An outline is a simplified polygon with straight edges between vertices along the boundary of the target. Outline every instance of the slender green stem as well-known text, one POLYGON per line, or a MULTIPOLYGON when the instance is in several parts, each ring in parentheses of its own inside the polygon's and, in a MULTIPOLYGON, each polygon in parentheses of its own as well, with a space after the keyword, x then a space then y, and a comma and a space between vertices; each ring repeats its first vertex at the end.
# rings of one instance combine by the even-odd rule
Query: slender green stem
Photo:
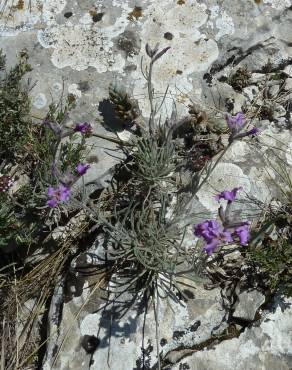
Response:
POLYGON ((132 144, 115 138, 106 136, 99 134, 93 134, 95 133, 91 134, 92 136, 100 138, 117 144, 125 146, 131 146, 132 144))
POLYGON ((158 370, 161 370, 160 356, 159 349, 159 328, 158 317, 159 301, 159 297, 157 283, 156 281, 156 297, 157 303, 155 308, 155 297, 153 301, 154 311, 155 320, 156 338, 156 346, 157 356, 158 370))
POLYGON ((148 94, 150 105, 151 110, 150 114, 149 123, 149 129, 151 135, 153 132, 154 125, 155 111, 153 103, 153 92, 152 79, 153 65, 153 61, 150 62, 149 70, 147 78, 148 78, 148 94))
POLYGON ((195 193, 197 193, 199 191, 209 178, 211 174, 223 157, 229 148, 231 147, 232 143, 230 143, 223 151, 217 159, 206 176, 203 180, 199 185, 195 193))

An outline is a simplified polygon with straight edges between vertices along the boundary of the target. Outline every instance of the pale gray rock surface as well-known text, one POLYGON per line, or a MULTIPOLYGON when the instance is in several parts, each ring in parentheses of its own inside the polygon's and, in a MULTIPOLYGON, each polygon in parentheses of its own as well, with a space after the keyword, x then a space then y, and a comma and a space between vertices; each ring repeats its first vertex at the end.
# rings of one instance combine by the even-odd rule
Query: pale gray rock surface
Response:
POLYGON ((233 314, 233 318, 238 318, 243 320, 252 321, 255 319, 255 316, 261 306, 265 301, 265 295, 260 292, 256 290, 252 290, 250 291, 245 291, 239 294, 238 295, 237 300, 238 298, 238 303, 233 314))
POLYGON ((224 341, 212 348, 197 352, 188 358, 186 358, 170 369, 175 370, 179 370, 183 369, 194 370, 207 370, 211 369, 222 370, 231 370, 236 369, 241 370, 252 369, 250 370, 267 369, 281 369, 288 370, 291 368, 292 352, 292 338, 291 334, 292 326, 292 314, 291 307, 292 299, 282 302, 282 305, 276 305, 269 311, 264 313, 260 322, 257 326, 246 329, 239 337, 224 341))

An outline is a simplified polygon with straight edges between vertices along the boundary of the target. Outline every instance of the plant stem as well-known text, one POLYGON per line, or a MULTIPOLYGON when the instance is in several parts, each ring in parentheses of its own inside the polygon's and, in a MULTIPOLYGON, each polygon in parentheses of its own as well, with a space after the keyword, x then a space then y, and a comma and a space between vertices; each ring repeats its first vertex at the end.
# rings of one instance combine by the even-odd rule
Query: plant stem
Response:
POLYGON ((96 134, 92 133, 91 136, 97 137, 114 143, 125 146, 131 146, 131 144, 127 142, 114 138, 98 134, 96 134))
POLYGON ((157 283, 156 281, 156 295, 157 303, 155 308, 155 296, 153 301, 154 311, 155 320, 156 338, 156 346, 157 356, 158 370, 161 370, 160 358, 159 349, 159 328, 158 317, 159 301, 159 297, 157 283))
POLYGON ((153 133, 154 123, 155 111, 153 103, 153 92, 152 79, 153 65, 153 61, 151 60, 149 68, 149 72, 147 77, 148 79, 148 95, 151 109, 149 121, 149 131, 151 135, 153 133))
POLYGON ((197 193, 206 182, 210 176, 213 171, 216 167, 225 154, 232 144, 231 142, 223 151, 217 159, 206 176, 203 180, 199 185, 197 189, 196 190, 195 194, 197 193))

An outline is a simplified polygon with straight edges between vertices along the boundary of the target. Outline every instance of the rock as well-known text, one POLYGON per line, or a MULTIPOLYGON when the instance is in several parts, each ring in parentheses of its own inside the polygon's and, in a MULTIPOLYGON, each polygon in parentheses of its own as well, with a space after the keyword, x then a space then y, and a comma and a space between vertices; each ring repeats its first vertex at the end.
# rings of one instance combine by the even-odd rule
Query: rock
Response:
POLYGON ((266 75, 263 73, 252 73, 250 79, 250 83, 255 84, 257 84, 266 80, 266 75))
POLYGON ((274 119, 279 119, 280 117, 284 117, 286 114, 286 109, 281 105, 275 102, 272 104, 273 114, 274 119))
MULTIPOLYGON (((107 120, 100 110, 100 103, 108 98, 108 84, 118 81, 133 93, 145 118, 149 116, 150 103, 147 99, 147 84, 141 70, 141 58, 146 67, 145 43, 171 48, 155 66, 153 78, 157 108, 169 86, 164 102, 157 116, 170 116, 175 102, 178 115, 186 114, 188 105, 193 100, 199 103, 220 126, 224 129, 226 113, 249 112, 250 104, 269 74, 283 70, 287 77, 285 89, 292 89, 291 44, 291 0, 254 0, 142 1, 134 7, 134 1, 105 0, 101 1, 31 1, 23 0, 12 6, 3 6, 0 22, 1 46, 6 54, 8 67, 14 66, 15 54, 26 46, 33 69, 26 77, 38 83, 32 85, 30 91, 36 116, 45 116, 51 101, 58 102, 63 94, 73 93, 76 98, 76 107, 69 117, 72 122, 87 121, 92 123, 95 135, 114 135, 113 131, 124 140, 130 139, 128 133, 111 124, 114 116, 107 120), (242 92, 236 92, 229 84, 233 71, 241 67, 246 67, 251 76, 242 92)), ((43 364, 43 370, 130 370, 156 366, 156 338, 153 306, 145 313, 145 306, 141 299, 131 306, 122 318, 118 315, 119 304, 104 306, 108 287, 97 272, 105 260, 104 240, 100 238, 94 247, 83 245, 84 250, 76 256, 55 288, 49 309, 46 354, 43 364)), ((214 334, 222 334, 227 328, 228 314, 222 306, 220 289, 207 290, 199 283, 183 289, 189 300, 160 299, 158 314, 159 332, 159 351, 162 357, 171 363, 173 369, 226 370, 291 369, 291 344, 292 317, 291 308, 268 312, 258 324, 247 329, 239 337, 224 341, 211 348, 199 350, 207 345, 213 346, 214 334), (180 360, 181 356, 189 354, 195 350, 187 359, 180 360)), ((258 211, 245 201, 245 196, 267 201, 277 194, 269 178, 277 179, 277 174, 266 174, 263 154, 268 154, 267 148, 288 147, 292 133, 273 119, 260 122, 261 133, 254 139, 250 138, 235 142, 211 174, 195 199, 189 202, 183 221, 192 224, 200 218, 216 218, 219 204, 212 197, 218 192, 241 185, 243 189, 234 205, 237 213, 250 217, 258 211)), ((88 195, 92 190, 105 188, 112 177, 115 165, 124 159, 116 145, 98 137, 91 137, 88 141, 90 151, 86 160, 92 167, 76 185, 82 187, 84 183, 88 195)), ((241 294, 233 315, 239 319, 252 321, 264 298, 258 291, 246 291, 241 294)), ((273 118, 282 122, 286 119, 285 102, 273 104, 273 118)), ((187 230, 185 245, 190 248, 195 244, 191 226, 187 230)), ((120 297, 120 304, 128 305, 132 297, 128 292, 120 297)), ((62 225, 55 235, 58 242, 67 228, 62 225)), ((234 252, 227 262, 231 264, 240 258, 239 252, 234 252)), ((271 97, 276 97, 279 91, 276 85, 270 88, 271 97)), ((285 152, 282 159, 292 164, 292 156, 285 152)), ((78 228, 75 222, 72 226, 77 233, 78 228)))
POLYGON ((238 303, 233 314, 234 319, 235 318, 240 319, 248 321, 253 321, 255 317, 255 315, 259 308, 265 301, 265 296, 260 292, 256 290, 251 290, 253 291, 245 291, 239 294, 238 297, 238 303))
POLYGON ((274 85, 270 87, 269 90, 269 95, 273 98, 277 97, 278 94, 280 89, 279 85, 274 85))
POLYGON ((242 111, 243 107, 245 104, 245 99, 243 95, 239 93, 234 91, 234 90, 229 84, 217 81, 211 88, 206 88, 205 93, 206 105, 210 104, 214 105, 217 109, 230 112, 230 113, 234 113, 242 111))
POLYGON ((190 356, 185 358, 172 367, 171 370, 179 370, 183 369, 194 370, 236 370, 280 369, 287 370, 291 369, 292 363, 292 338, 291 334, 292 328, 292 308, 291 310, 292 299, 286 299, 281 302, 281 306, 274 306, 269 311, 264 313, 261 320, 257 326, 248 328, 237 338, 226 340, 210 348, 195 352, 190 356))
POLYGON ((255 85, 253 85, 243 88, 243 94, 247 99, 248 102, 251 102, 255 99, 259 92, 259 88, 255 85))
MULTIPOLYGON (((105 297, 101 299, 101 291, 93 291, 88 287, 92 285, 86 276, 82 282, 80 278, 67 281, 63 285, 67 290, 67 295, 63 292, 62 319, 57 330, 55 318, 59 309, 60 292, 55 290, 55 296, 50 309, 50 332, 55 333, 47 345, 48 349, 43 369, 66 370, 70 363, 70 369, 78 370, 89 364, 91 358, 90 370, 98 370, 102 369, 119 370, 140 369, 145 362, 152 366, 157 362, 156 345, 155 317, 152 303, 145 312, 145 302, 138 296, 135 303, 132 307, 132 295, 126 292, 121 295, 116 303, 106 302, 105 297), (71 290, 71 301, 68 295, 71 290), (55 355, 60 351, 58 358, 55 355), (95 348, 91 349, 93 343, 95 348)), ((159 299, 158 311, 159 351, 162 358, 172 358, 175 351, 183 346, 190 348, 207 340, 214 334, 223 332, 226 328, 227 324, 224 319, 226 312, 222 307, 219 289, 206 290, 200 285, 184 279, 180 279, 180 286, 188 301, 180 299, 176 302, 171 299, 159 299)), ((87 257, 74 262, 72 266, 79 271, 89 271, 86 266, 90 269, 97 262, 87 257)), ((111 290, 114 291, 114 286, 111 282, 111 290)), ((114 298, 113 292, 108 298, 114 298)))
POLYGON ((287 65, 284 69, 283 71, 287 76, 292 77, 292 65, 287 65))
POLYGON ((287 78, 285 82, 285 83, 284 87, 286 91, 288 91, 292 90, 292 78, 287 78))

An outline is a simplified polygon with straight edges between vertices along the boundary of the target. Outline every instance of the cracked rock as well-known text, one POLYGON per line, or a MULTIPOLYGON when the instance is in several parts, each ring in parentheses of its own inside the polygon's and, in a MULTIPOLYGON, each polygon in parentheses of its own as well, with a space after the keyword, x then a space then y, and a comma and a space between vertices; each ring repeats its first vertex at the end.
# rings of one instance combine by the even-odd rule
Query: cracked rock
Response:
POLYGON ((179 370, 183 369, 194 370, 248 370, 276 370, 274 369, 289 370, 292 366, 292 338, 291 334, 292 326, 292 314, 291 305, 292 301, 291 298, 286 300, 282 299, 278 302, 274 301, 272 307, 264 314, 259 326, 246 329, 238 338, 223 341, 214 347, 203 351, 197 351, 190 356, 185 358, 170 369, 172 370, 179 370))

